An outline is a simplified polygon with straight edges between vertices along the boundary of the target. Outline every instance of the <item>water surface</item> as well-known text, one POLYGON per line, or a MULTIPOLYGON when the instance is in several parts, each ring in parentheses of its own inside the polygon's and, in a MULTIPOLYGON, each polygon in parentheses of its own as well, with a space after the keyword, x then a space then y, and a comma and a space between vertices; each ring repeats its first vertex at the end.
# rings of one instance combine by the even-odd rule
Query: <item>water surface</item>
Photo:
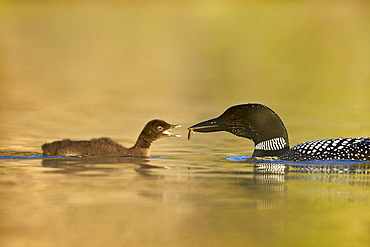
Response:
POLYGON ((356 246, 365 246, 369 239, 368 230, 370 219, 367 215, 370 195, 370 176, 366 173, 343 173, 339 174, 286 172, 282 173, 270 173, 256 168, 250 163, 237 163, 223 160, 177 159, 152 158, 148 159, 120 158, 47 158, 43 159, 11 160, 1 160, 1 224, 2 242, 7 246, 46 246, 52 244, 59 246, 77 246, 82 244, 92 246, 100 246, 110 243, 114 245, 145 246, 290 246, 299 243, 304 246, 327 245, 345 246, 350 243, 356 246))

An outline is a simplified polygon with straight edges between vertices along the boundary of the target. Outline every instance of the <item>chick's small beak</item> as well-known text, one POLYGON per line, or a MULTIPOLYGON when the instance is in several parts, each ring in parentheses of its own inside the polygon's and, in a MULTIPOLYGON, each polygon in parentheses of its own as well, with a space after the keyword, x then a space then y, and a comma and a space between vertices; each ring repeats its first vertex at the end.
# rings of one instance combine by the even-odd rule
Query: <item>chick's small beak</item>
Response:
MULTIPOLYGON (((168 130, 166 130, 162 132, 163 134, 168 136, 171 137, 181 137, 181 135, 177 134, 170 133, 168 130)), ((173 129, 181 127, 181 125, 171 125, 170 129, 173 129)))
POLYGON ((178 128, 182 127, 180 126, 182 125, 171 125, 171 129, 178 128))

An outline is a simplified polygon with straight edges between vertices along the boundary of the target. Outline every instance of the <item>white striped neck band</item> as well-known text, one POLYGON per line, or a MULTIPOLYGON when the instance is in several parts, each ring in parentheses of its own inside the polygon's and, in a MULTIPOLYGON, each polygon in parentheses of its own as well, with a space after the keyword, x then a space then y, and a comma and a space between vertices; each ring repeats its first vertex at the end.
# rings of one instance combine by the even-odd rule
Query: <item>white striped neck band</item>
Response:
POLYGON ((280 137, 276 138, 274 138, 269 140, 258 143, 255 147, 255 149, 262 150, 279 150, 284 148, 287 143, 286 142, 284 138, 280 137))

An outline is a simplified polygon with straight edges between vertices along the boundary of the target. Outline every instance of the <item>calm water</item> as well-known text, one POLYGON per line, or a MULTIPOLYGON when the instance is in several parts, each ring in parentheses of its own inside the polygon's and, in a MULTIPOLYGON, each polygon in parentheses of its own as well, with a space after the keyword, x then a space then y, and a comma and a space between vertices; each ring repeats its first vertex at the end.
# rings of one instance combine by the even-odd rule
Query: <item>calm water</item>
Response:
POLYGON ((236 3, 221 1, 211 4, 206 1, 189 1, 182 3, 161 2, 119 3, 115 1, 33 2, 0 1, 0 125, 0 246, 295 246, 367 246, 370 242, 370 163, 332 162, 301 164, 280 164, 276 162, 249 163, 244 160, 253 152, 252 142, 226 133, 196 134, 188 142, 186 128, 194 123, 217 116, 230 106, 241 103, 256 102, 266 104, 279 114, 287 127, 292 145, 305 141, 324 138, 370 136, 370 53, 369 46, 370 6, 368 1, 248 1, 236 3), (125 146, 132 145, 146 122, 154 118, 162 118, 173 124, 181 124, 184 128, 173 130, 184 137, 163 139, 153 143, 151 159, 118 158, 103 159, 43 157, 39 154, 42 143, 65 138, 80 139, 108 136, 125 146))

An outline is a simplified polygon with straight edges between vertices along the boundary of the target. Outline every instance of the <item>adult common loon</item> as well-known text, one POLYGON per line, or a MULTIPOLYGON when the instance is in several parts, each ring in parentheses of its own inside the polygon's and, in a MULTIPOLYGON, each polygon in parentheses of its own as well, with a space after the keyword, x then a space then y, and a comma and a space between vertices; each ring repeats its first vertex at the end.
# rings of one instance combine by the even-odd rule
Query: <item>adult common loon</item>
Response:
POLYGON ((276 113, 265 105, 249 103, 230 107, 221 116, 194 125, 188 128, 189 132, 188 140, 192 132, 207 132, 226 131, 240 137, 251 139, 255 145, 252 157, 256 157, 277 156, 280 160, 295 161, 305 161, 316 160, 339 159, 364 160, 370 161, 370 138, 343 138, 320 140, 311 141, 296 145, 290 149, 289 144, 288 134, 283 122, 276 113))
POLYGON ((80 156, 117 157, 132 157, 149 156, 151 143, 156 140, 165 137, 180 137, 180 135, 170 133, 168 130, 182 126, 178 125, 172 125, 162 120, 155 119, 148 122, 143 129, 138 138, 134 146, 130 148, 126 148, 115 142, 109 138, 92 139, 88 141, 74 141, 67 139, 50 143, 46 143, 42 145, 43 155, 46 156, 80 156))

